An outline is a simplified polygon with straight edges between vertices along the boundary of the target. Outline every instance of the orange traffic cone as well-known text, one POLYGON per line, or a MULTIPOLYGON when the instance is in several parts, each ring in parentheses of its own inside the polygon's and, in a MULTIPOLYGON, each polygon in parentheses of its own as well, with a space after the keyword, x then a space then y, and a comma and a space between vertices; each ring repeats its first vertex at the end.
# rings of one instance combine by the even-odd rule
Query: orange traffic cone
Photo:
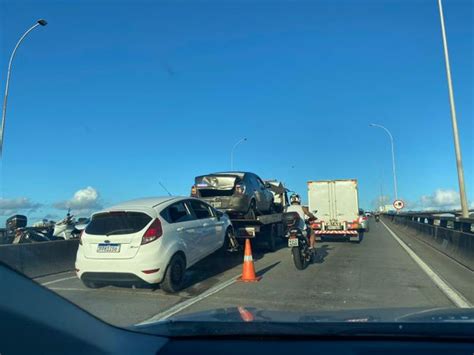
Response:
POLYGON ((256 282, 260 280, 261 276, 257 277, 255 271, 255 269, 252 255, 251 246, 250 240, 247 238, 245 244, 244 260, 242 276, 238 279, 238 281, 247 282, 256 282))

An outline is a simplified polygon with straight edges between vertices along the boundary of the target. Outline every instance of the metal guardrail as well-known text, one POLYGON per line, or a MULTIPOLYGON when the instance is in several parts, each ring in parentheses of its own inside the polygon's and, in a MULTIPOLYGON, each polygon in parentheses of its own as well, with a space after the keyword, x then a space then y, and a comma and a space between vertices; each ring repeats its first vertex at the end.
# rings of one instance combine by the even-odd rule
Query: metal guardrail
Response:
POLYGON ((438 211, 434 212, 407 213, 391 214, 385 214, 390 217, 394 216, 398 219, 402 218, 403 219, 423 224, 431 225, 449 229, 461 231, 466 233, 470 233, 474 234, 474 218, 465 218, 454 216, 443 216, 443 214, 455 214, 455 212, 447 212, 438 211))
POLYGON ((439 251, 449 256, 468 268, 474 271, 474 235, 473 231, 474 223, 474 219, 471 218, 465 219, 454 217, 445 217, 435 216, 431 214, 411 214, 385 214, 384 218, 402 227, 406 227, 408 236, 420 239, 433 247, 439 251))

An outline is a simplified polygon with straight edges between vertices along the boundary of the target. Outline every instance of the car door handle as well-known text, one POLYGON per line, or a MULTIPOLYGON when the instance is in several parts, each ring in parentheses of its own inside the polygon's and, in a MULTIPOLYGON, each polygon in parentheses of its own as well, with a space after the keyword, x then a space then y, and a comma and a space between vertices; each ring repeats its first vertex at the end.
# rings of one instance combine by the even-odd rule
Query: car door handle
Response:
POLYGON ((184 230, 184 227, 179 227, 175 229, 177 230, 175 231, 180 232, 184 230))
POLYGON ((203 223, 202 227, 203 225, 203 227, 207 227, 211 224, 207 223, 203 223))

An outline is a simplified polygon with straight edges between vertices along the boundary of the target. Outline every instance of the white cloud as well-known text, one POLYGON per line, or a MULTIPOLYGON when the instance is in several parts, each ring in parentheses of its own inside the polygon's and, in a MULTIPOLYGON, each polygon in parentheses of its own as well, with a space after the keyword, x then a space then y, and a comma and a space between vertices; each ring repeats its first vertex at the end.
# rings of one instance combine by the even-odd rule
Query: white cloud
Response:
POLYGON ((33 212, 43 205, 42 204, 33 202, 28 198, 24 197, 18 197, 20 198, 4 199, 0 199, 0 216, 9 216, 24 211, 33 212))
POLYGON ((459 192, 454 190, 446 189, 438 189, 430 195, 423 195, 420 199, 416 205, 421 209, 426 210, 447 210, 460 209, 460 203, 459 192))
POLYGON ((53 204, 54 207, 58 209, 65 210, 71 209, 73 213, 78 214, 89 214, 94 211, 102 208, 98 191, 90 186, 83 189, 76 191, 74 195, 71 199, 65 201, 61 201, 53 204))

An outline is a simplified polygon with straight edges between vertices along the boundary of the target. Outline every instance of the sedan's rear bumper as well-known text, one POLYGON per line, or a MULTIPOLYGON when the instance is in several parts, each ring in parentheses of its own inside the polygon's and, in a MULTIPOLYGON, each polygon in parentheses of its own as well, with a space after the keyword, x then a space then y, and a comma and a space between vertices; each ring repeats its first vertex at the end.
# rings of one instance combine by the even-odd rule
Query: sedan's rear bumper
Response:
POLYGON ((250 198, 245 195, 243 196, 237 196, 239 197, 234 196, 212 197, 200 198, 202 199, 210 204, 217 209, 227 212, 246 213, 248 210, 250 203, 250 198))
POLYGON ((84 272, 81 277, 82 280, 90 282, 97 282, 117 284, 142 284, 147 283, 136 275, 132 273, 108 272, 84 272))

